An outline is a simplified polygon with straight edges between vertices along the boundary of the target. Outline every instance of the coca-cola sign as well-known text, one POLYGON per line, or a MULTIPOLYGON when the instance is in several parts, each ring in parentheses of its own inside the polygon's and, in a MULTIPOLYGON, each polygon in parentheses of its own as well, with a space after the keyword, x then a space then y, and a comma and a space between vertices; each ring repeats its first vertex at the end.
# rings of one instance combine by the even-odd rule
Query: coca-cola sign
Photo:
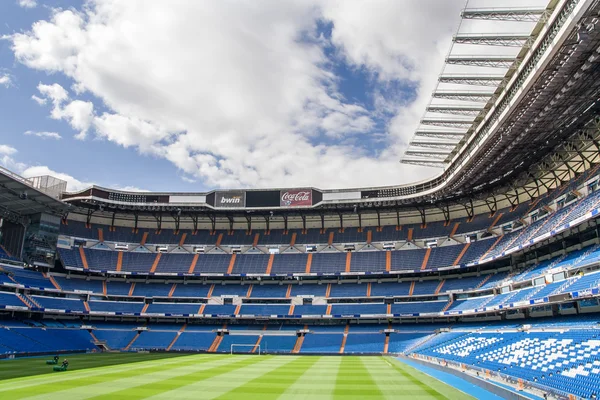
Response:
POLYGON ((312 191, 309 189, 297 189, 293 190, 281 191, 280 198, 280 206, 285 207, 310 206, 312 205, 312 191))

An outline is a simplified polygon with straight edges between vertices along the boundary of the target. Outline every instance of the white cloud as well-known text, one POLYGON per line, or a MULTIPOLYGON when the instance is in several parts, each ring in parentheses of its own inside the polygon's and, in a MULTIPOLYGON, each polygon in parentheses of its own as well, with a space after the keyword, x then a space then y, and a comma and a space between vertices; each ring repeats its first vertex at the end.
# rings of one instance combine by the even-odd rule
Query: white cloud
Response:
POLYGON ((20 7, 27 8, 34 8, 38 5, 37 4, 36 0, 18 0, 18 4, 20 7))
POLYGON ((184 182, 191 183, 197 183, 197 180, 190 178, 186 176, 181 176, 181 178, 184 182))
POLYGON ((0 76, 0 86, 8 87, 11 86, 12 82, 12 81, 11 77, 7 74, 3 74, 1 75, 0 76))
POLYGON ((68 92, 60 85, 56 83, 49 85, 39 83, 37 87, 38 91, 47 99, 50 99, 56 108, 69 98, 68 92))
POLYGON ((86 136, 92 122, 94 115, 94 107, 92 103, 88 101, 74 100, 61 109, 60 116, 61 118, 67 120, 73 129, 80 131, 75 137, 78 139, 84 139, 86 136))
POLYGON ((41 98, 35 95, 31 95, 33 96, 31 97, 37 104, 41 106, 46 104, 47 100, 46 98, 41 98))
POLYGON ((13 147, 8 145, 0 144, 0 154, 5 155, 12 155, 16 153, 18 151, 13 147))
POLYGON ((58 120, 64 120, 68 122, 72 128, 80 132, 75 137, 78 139, 85 139, 94 117, 94 107, 91 102, 78 100, 69 101, 70 97, 68 91, 58 84, 47 85, 40 83, 37 88, 40 93, 43 97, 41 98, 35 95, 31 96, 38 104, 43 105, 49 100, 52 102, 53 106, 51 113, 52 118, 58 120))
POLYGON ((12 35, 12 48, 18 61, 30 67, 52 73, 60 72, 72 79, 77 92, 89 92, 102 101, 109 111, 96 116, 94 104, 70 99, 63 87, 40 85, 40 92, 53 102, 52 118, 67 120, 83 137, 92 129, 98 138, 169 160, 189 177, 201 179, 207 186, 230 187, 304 186, 337 187, 385 185, 417 180, 436 172, 429 169, 402 165, 398 161, 423 111, 459 18, 462 1, 378 1, 366 8, 363 1, 266 1, 260 4, 231 1, 207 2, 130 0, 91 0, 84 12, 58 10, 49 21, 36 21, 29 32, 12 35), (373 130, 379 110, 373 113, 338 93, 338 77, 333 76, 322 38, 315 37, 317 21, 324 18, 333 24, 332 40, 351 67, 368 69, 383 87, 391 81, 405 80, 418 87, 418 100, 407 107, 404 99, 379 99, 377 105, 396 115, 376 138, 387 146, 374 157, 365 151, 370 145, 352 138, 355 134, 373 130), (333 145, 319 145, 324 137, 335 140, 333 145))
POLYGON ((33 136, 39 137, 45 139, 54 139, 58 140, 62 138, 61 135, 55 132, 51 132, 41 131, 42 132, 29 130, 25 132, 24 131, 24 135, 33 136))

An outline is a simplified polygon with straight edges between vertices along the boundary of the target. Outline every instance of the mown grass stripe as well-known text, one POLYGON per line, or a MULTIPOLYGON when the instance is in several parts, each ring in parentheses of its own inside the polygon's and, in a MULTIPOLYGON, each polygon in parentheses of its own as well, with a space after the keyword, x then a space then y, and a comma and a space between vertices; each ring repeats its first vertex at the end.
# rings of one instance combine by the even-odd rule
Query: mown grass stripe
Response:
POLYGON ((368 373, 374 381, 382 394, 382 399, 414 398, 421 399, 431 399, 432 397, 416 384, 408 377, 401 375, 382 357, 362 357, 361 361, 364 365, 368 373))
POLYGON ((298 357, 287 356, 283 357, 271 356, 242 356, 250 359, 255 358, 259 360, 257 363, 239 369, 215 376, 199 382, 188 382, 178 388, 164 392, 148 398, 153 400, 164 399, 195 399, 201 398, 206 400, 216 398, 256 378, 269 373, 274 370, 297 359, 298 357))
MULTIPOLYGON (((147 354, 129 353, 92 353, 88 354, 82 354, 64 355, 60 356, 60 361, 67 357, 70 360, 69 373, 79 370, 107 366, 115 366, 137 362, 146 362, 154 360, 167 360, 175 358, 185 357, 185 354, 171 353, 151 353, 147 354)), ((7 379, 15 379, 23 377, 30 377, 36 375, 46 375, 52 371, 52 366, 45 364, 46 360, 51 359, 51 356, 41 357, 21 358, 10 360, 0 360, 0 382, 3 383, 7 379)))
POLYGON ((316 363, 317 358, 313 357, 302 357, 275 369, 267 374, 258 377, 216 398, 222 400, 243 398, 248 400, 248 396, 255 396, 263 400, 273 400, 278 398, 288 387, 292 385, 309 369, 316 363))
MULTIPOLYGON (((186 357, 186 361, 177 362, 161 363, 158 361, 151 361, 148 365, 138 366, 134 363, 125 366, 117 371, 111 370, 111 367, 103 367, 80 371, 76 374, 72 374, 71 378, 66 378, 67 373, 55 373, 51 376, 47 376, 43 383, 9 390, 2 394, 2 399, 19 399, 28 398, 34 400, 36 395, 46 398, 48 394, 53 393, 61 398, 66 398, 69 391, 75 391, 80 392, 82 387, 98 384, 102 386, 107 384, 114 385, 122 379, 134 379, 138 377, 144 378, 153 374, 165 374, 173 370, 179 370, 194 366, 204 362, 214 362, 214 359, 204 356, 197 356, 189 358, 186 357), (64 379, 57 381, 52 378, 61 378, 65 375, 64 379)), ((77 398, 81 398, 85 397, 85 393, 79 394, 77 398)), ((93 396, 95 394, 91 390, 86 393, 93 396)))
MULTIPOLYGON (((132 369, 139 370, 157 367, 154 359, 149 361, 141 361, 128 364, 122 364, 118 366, 99 367, 89 368, 84 370, 70 371, 58 373, 51 372, 51 366, 49 366, 47 374, 6 380, 0 382, 0 397, 4 396, 3 392, 16 390, 34 386, 45 385, 50 381, 55 385, 63 382, 85 378, 92 376, 113 375, 117 375, 121 373, 131 371, 132 369)), ((188 356, 172 359, 166 362, 161 362, 163 366, 185 363, 193 357, 200 357, 207 358, 210 356, 188 356)))
POLYGON ((390 366, 401 374, 409 379, 416 385, 429 395, 436 399, 465 399, 470 397, 462 393, 454 390, 450 387, 440 382, 436 381, 427 375, 422 373, 411 367, 409 367, 401 363, 397 360, 390 360, 390 366), (431 386, 447 389, 451 397, 446 396, 431 386), (458 397, 455 396, 459 393, 458 397))
POLYGON ((383 396, 377 385, 373 380, 359 357, 349 356, 342 358, 341 364, 336 379, 336 388, 334 392, 334 399, 381 399, 383 396))
POLYGON ((307 369, 299 379, 292 385, 286 389, 284 393, 279 396, 278 400, 295 400, 299 398, 311 399, 312 400, 330 399, 335 389, 337 372, 342 358, 337 357, 302 356, 305 357, 314 357, 317 361, 311 368, 307 369))
MULTIPOLYGON (((111 399, 143 399, 163 393, 186 385, 192 382, 197 383, 219 375, 227 373, 256 364, 261 361, 260 358, 251 358, 235 356, 234 357, 224 356, 225 358, 215 358, 215 360, 220 360, 220 363, 205 363, 193 372, 167 376, 165 379, 154 379, 150 376, 145 376, 143 381, 139 381, 135 384, 128 387, 128 388, 109 393, 111 399)), ((105 398, 103 394, 102 396, 94 397, 89 400, 105 398)))

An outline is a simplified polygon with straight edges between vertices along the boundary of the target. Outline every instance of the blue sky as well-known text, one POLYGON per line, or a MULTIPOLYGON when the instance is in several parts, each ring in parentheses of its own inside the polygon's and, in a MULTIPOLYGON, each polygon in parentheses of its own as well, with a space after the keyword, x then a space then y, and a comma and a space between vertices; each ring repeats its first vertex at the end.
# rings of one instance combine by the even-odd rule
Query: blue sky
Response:
POLYGON ((235 2, 215 2, 203 10, 184 2, 173 2, 168 10, 159 2, 126 2, 127 6, 106 0, 100 8, 92 1, 84 11, 79 1, 26 1, 30 7, 20 5, 20 0, 0 1, 0 79, 5 78, 0 88, 0 146, 5 149, 0 158, 5 166, 25 175, 46 170, 69 179, 71 190, 94 183, 105 186, 163 191, 202 191, 220 187, 255 187, 294 186, 341 187, 391 184, 423 178, 433 172, 405 168, 397 162, 418 118, 426 89, 434 82, 445 47, 458 19, 446 18, 447 10, 459 10, 460 1, 449 2, 446 10, 431 11, 431 16, 444 22, 435 30, 414 31, 419 19, 428 16, 418 5, 404 7, 406 25, 385 16, 401 9, 394 1, 380 3, 382 10, 365 10, 345 2, 329 9, 306 2, 282 4, 266 1, 247 11, 235 2), (61 101, 39 90, 39 85, 60 85, 69 95, 61 101), (400 44, 393 37, 412 30, 415 36, 400 44), (69 106, 89 104, 91 112, 69 106), (211 18, 224 21, 210 27, 211 18), (31 96, 46 100, 41 106, 31 96))

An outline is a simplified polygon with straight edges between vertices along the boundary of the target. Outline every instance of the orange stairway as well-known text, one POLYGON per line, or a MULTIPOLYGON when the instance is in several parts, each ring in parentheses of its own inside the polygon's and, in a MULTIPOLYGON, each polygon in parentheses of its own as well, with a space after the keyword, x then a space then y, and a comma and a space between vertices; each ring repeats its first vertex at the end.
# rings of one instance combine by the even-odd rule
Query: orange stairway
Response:
POLYGON ((460 253, 455 260, 453 265, 455 266, 460 265, 460 262, 462 258, 467 251, 470 246, 471 243, 469 242, 470 243, 466 243, 460 253))
POLYGON ((177 340, 185 330, 187 326, 187 323, 185 323, 170 343, 166 350, 169 351, 170 351, 173 346, 176 342, 177 340))
POLYGON ((426 251, 425 255, 422 262, 421 269, 422 270, 426 269, 427 263, 429 259, 432 250, 429 247, 426 251))
POLYGON ((296 342, 292 351, 293 354, 298 354, 300 351, 304 340, 304 336, 302 335, 300 336, 298 336, 296 342))
POLYGON ((390 339, 389 335, 386 335, 385 338, 384 344, 384 348, 383 353, 386 354, 388 353, 389 347, 389 339, 390 339))
POLYGON ((194 270, 198 261, 199 256, 198 252, 197 254, 195 254, 193 258, 190 266, 188 272, 190 274, 194 273, 194 270))
POLYGON ((79 250, 80 257, 82 261, 83 267, 85 270, 89 269, 89 267, 86 256, 84 250, 83 246, 81 246, 80 245, 79 250))
POLYGON ((223 339, 223 336, 219 335, 217 335, 208 350, 209 353, 215 353, 218 349, 218 348, 221 343, 223 339))
POLYGON ((126 351, 128 351, 133 344, 139 337, 141 333, 139 332, 136 333, 136 334, 124 349, 126 351))
POLYGON ((346 324, 344 331, 342 342, 339 350, 339 354, 343 354, 344 352, 347 339, 347 337, 349 330, 349 324, 346 324))

